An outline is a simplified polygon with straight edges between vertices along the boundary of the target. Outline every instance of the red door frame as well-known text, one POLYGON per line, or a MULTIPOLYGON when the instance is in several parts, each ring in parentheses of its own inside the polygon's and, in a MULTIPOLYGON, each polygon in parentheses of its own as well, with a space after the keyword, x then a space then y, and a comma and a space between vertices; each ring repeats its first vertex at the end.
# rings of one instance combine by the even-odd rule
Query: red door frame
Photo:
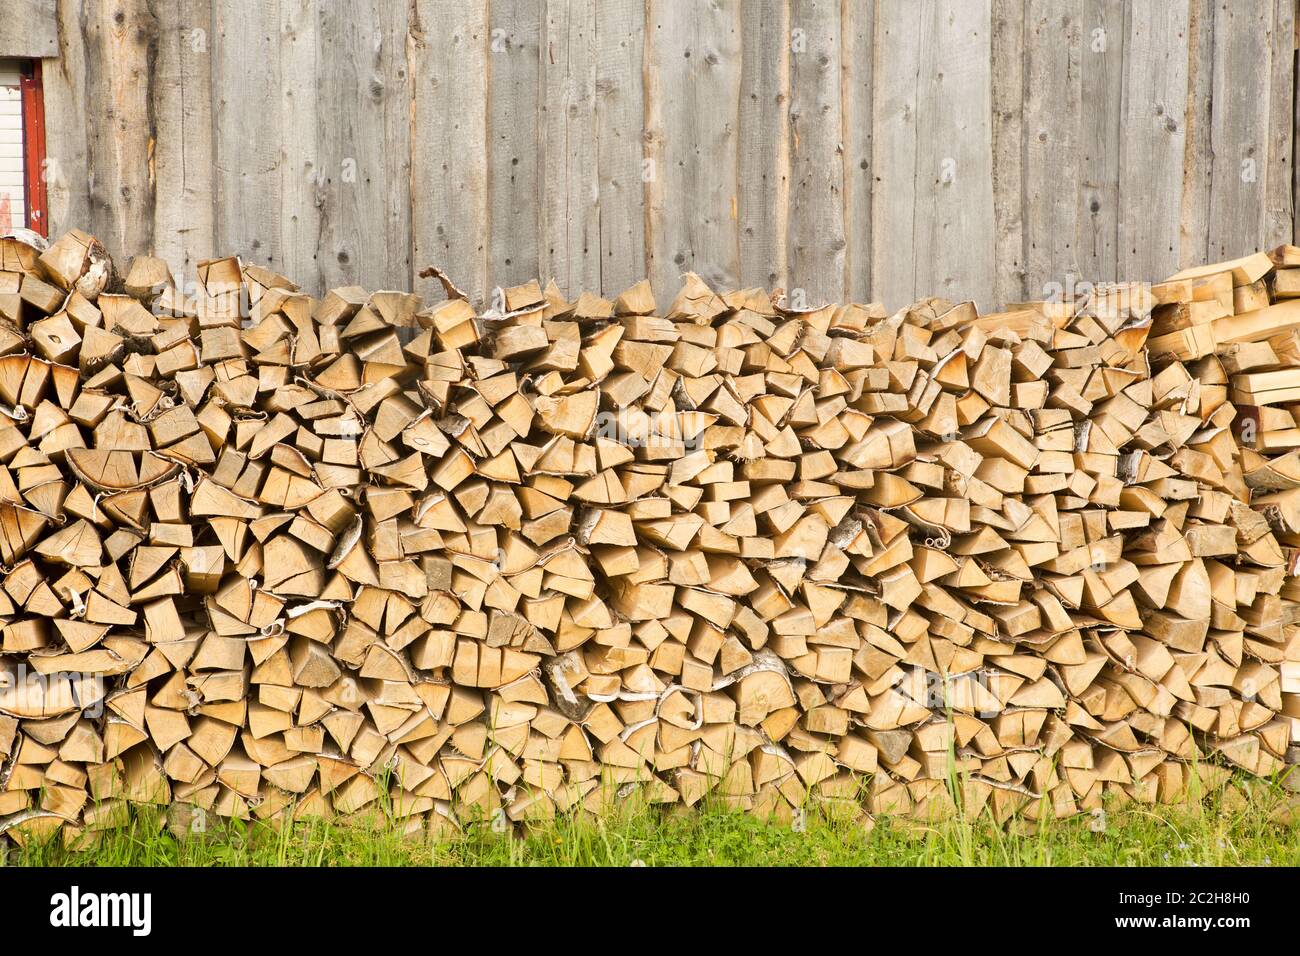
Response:
POLYGON ((20 86, 24 147, 24 171, 27 227, 43 236, 48 236, 48 219, 45 168, 46 151, 45 122, 41 78, 41 60, 30 60, 23 64, 20 81, 20 86))

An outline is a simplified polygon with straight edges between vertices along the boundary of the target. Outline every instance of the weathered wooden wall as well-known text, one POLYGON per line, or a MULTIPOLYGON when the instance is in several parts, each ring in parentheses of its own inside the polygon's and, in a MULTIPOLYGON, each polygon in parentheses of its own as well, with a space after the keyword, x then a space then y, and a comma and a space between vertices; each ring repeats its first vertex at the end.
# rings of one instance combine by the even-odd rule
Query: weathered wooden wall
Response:
POLYGON ((776 285, 803 290, 807 300, 876 298, 893 307, 925 293, 974 298, 984 307, 1041 295, 1046 284, 1122 277, 1159 278, 1188 263, 1234 256, 1294 235, 1295 0, 379 0, 7 0, 59 24, 57 54, 45 67, 53 228, 88 226, 117 251, 157 250, 183 275, 216 249, 270 264, 313 290, 344 281, 431 291, 416 272, 438 263, 478 296, 538 274, 611 294, 645 273, 667 292, 686 269, 723 285, 776 285))
POLYGON ((24 58, 49 57, 57 54, 57 37, 55 3, 50 0, 6 0, 0 11, 0 57, 19 57, 24 58))

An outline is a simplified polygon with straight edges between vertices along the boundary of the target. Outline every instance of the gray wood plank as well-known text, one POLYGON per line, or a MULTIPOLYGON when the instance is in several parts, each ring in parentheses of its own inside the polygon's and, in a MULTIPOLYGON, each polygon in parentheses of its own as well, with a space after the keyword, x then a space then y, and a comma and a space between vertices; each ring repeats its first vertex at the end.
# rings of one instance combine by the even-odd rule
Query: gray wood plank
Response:
POLYGON ((488 271, 492 284, 508 287, 533 279, 539 275, 538 239, 540 230, 539 175, 539 119, 542 106, 540 48, 542 9, 537 0, 494 0, 490 7, 488 125, 488 180, 490 228, 488 271))
POLYGON ((1270 3, 1215 4, 1213 33, 1214 55, 1211 134, 1211 165, 1207 253, 1210 261, 1237 257, 1259 249, 1263 242, 1263 230, 1268 182, 1271 55, 1269 39, 1274 10, 1270 3))
POLYGON ((89 227, 117 262, 124 263, 129 256, 152 251, 154 195, 149 158, 156 132, 151 108, 154 56, 158 39, 158 25, 145 0, 125 0, 116 6, 88 5, 84 15, 87 128, 87 167, 92 170, 89 227))
POLYGON ((216 246, 220 255, 235 255, 278 271, 284 268, 281 243, 282 147, 279 103, 281 98, 280 7, 278 0, 213 0, 212 72, 215 169, 216 246))
POLYGON ((644 90, 641 76, 644 50, 645 0, 601 0, 596 9, 597 64, 596 97, 599 163, 600 255, 601 292, 613 297, 645 276, 645 242, 643 162, 644 90))
POLYGON ((1085 147, 1081 133, 1083 26, 1077 3, 1062 4, 1056 0, 1032 0, 1026 5, 1024 35, 1025 60, 1023 121, 1024 161, 1024 239, 1027 294, 1033 299, 1047 294, 1039 290, 1050 284, 1061 288, 1078 280, 1079 271, 1077 243, 1079 227, 1077 214, 1080 185, 1080 158, 1085 147))
POLYGON ((59 48, 57 0, 5 0, 4 17, 0 21, 0 57, 33 58, 57 57, 59 48))
POLYGON ((916 281, 916 264, 913 257, 916 228, 918 109, 918 81, 923 67, 922 48, 923 4, 885 3, 878 10, 875 34, 873 105, 873 155, 874 175, 872 247, 872 297, 893 310, 912 301, 916 281))
MULTIPOLYGON (((486 84, 488 32, 486 0, 415 0, 408 48, 413 99, 412 130, 413 272, 432 265, 443 267, 476 304, 487 300, 486 84)), ((437 280, 415 278, 415 289, 428 300, 442 297, 437 280)))
POLYGON ((338 105, 335 97, 322 96, 321 84, 325 71, 320 49, 321 14, 314 0, 279 0, 278 99, 266 108, 278 112, 279 144, 280 270, 312 295, 324 292, 323 270, 327 254, 322 247, 322 217, 326 204, 326 184, 331 173, 337 175, 339 167, 322 156, 323 139, 331 134, 338 105))
POLYGON ((154 153, 156 184, 154 214, 154 253, 166 261, 181 289, 197 280, 196 263, 215 254, 211 60, 211 6, 208 0, 171 0, 154 6, 159 23, 157 55, 152 107, 159 134, 154 153))
POLYGON ((956 301, 971 299, 987 310, 992 306, 994 263, 994 232, 992 186, 992 136, 987 118, 991 115, 991 10, 988 2, 944 1, 936 3, 929 33, 934 59, 922 91, 919 140, 923 144, 917 178, 919 210, 932 210, 927 230, 919 231, 913 253, 917 261, 918 283, 913 295, 940 295, 956 301))
POLYGON ((876 37, 876 191, 873 212, 873 254, 874 296, 894 309, 927 294, 974 301, 988 309, 994 293, 994 211, 992 181, 991 84, 991 12, 989 4, 937 0, 933 3, 882 6, 876 37))
MULTIPOLYGON (((1292 199, 1292 215, 1290 237, 1286 241, 1293 243, 1300 237, 1300 202, 1296 202, 1296 197, 1300 197, 1300 163, 1295 160, 1294 152, 1297 145, 1297 130, 1300 130, 1300 96, 1295 96, 1293 86, 1293 108, 1287 120, 1290 126, 1289 139, 1292 178, 1290 194, 1292 199)), ((1300 23, 1292 29, 1300 32, 1300 23)), ((1295 44, 1300 47, 1300 38, 1296 38, 1295 44)), ((1280 4, 1285 3, 1289 5, 1289 0, 1280 0, 1280 4)))
POLYGON ((646 86, 648 159, 647 220, 648 271, 657 296, 670 298, 679 289, 681 273, 694 270, 715 287, 735 288, 739 275, 739 232, 736 217, 738 186, 738 138, 740 79, 741 6, 738 0, 721 0, 708 4, 689 4, 666 0, 648 0, 646 86))
POLYGON ((996 308, 1025 298, 1024 174, 1023 161, 1024 62, 1026 55, 1024 48, 1025 17, 1023 0, 993 0, 991 13, 993 26, 992 49, 992 87, 991 91, 993 160, 992 173, 995 260, 992 297, 996 308))
POLYGON ((844 262, 844 294, 849 300, 864 302, 870 298, 871 281, 872 191, 872 142, 874 25, 877 5, 875 0, 842 0, 842 92, 843 96, 842 109, 844 136, 844 219, 846 244, 844 262))
POLYGON ((43 103, 46 122, 46 160, 44 173, 46 178, 49 234, 53 237, 74 228, 88 228, 90 221, 90 172, 87 157, 85 66, 86 50, 79 5, 63 2, 58 8, 60 46, 57 58, 45 61, 42 66, 43 103))
POLYGON ((1185 119, 1188 88, 1187 35, 1189 19, 1188 0, 1170 0, 1166 2, 1134 4, 1130 9, 1125 47, 1125 74, 1122 113, 1124 136, 1120 159, 1119 182, 1120 203, 1118 273, 1130 279, 1162 279, 1177 270, 1179 255, 1179 223, 1186 129, 1185 119))
POLYGON ((582 291, 600 288, 600 222, 598 202, 599 184, 596 109, 596 0, 547 0, 542 38, 543 95, 540 136, 540 157, 543 170, 539 262, 542 280, 553 278, 564 293, 574 298, 582 291))
POLYGON ((1124 8, 1118 0, 1033 0, 1025 9, 1023 111, 1025 295, 1030 298, 1051 296, 1071 288, 1115 278, 1118 201, 1117 180, 1119 150, 1124 8))
POLYGON ((1180 268, 1205 263, 1208 257, 1210 202, 1213 162, 1211 129, 1212 123, 1212 93, 1214 78, 1214 29, 1216 0, 1189 0, 1187 37, 1188 85, 1181 205, 1178 264, 1180 268))
MULTIPOLYGON (((738 225, 740 237, 740 286, 760 286, 770 289, 785 285, 787 273, 787 242, 790 178, 790 80, 791 34, 789 0, 760 0, 747 6, 742 21, 742 69, 740 99, 738 187, 738 225)), ((869 137, 870 115, 866 114, 869 137)))
POLYGON ((1274 0, 1274 15, 1270 37, 1271 73, 1270 77, 1267 158, 1268 176, 1266 186, 1262 246, 1268 248, 1291 241, 1291 224, 1294 213, 1294 196, 1291 186, 1295 163, 1294 152, 1295 132, 1292 119, 1295 93, 1297 7, 1291 0, 1274 0))
POLYGON ((1122 0, 1082 0, 1082 44, 1080 140, 1084 147, 1079 158, 1081 191, 1078 197, 1078 232, 1076 242, 1076 259, 1080 276, 1087 281, 1117 281, 1119 199, 1118 174, 1123 133, 1120 118, 1124 55, 1126 3, 1122 0))
POLYGON ((325 287, 357 283, 367 288, 409 289, 410 283, 410 161, 411 153, 406 54, 407 6, 378 0, 357 0, 343 9, 327 5, 320 7, 318 34, 319 103, 324 121, 319 124, 319 159, 323 181, 317 258, 325 287))
POLYGON ((789 285, 792 294, 803 288, 809 306, 843 299, 845 267, 844 180, 841 89, 841 13, 839 0, 793 0, 791 14, 792 47, 791 62, 791 172, 789 228, 789 285))

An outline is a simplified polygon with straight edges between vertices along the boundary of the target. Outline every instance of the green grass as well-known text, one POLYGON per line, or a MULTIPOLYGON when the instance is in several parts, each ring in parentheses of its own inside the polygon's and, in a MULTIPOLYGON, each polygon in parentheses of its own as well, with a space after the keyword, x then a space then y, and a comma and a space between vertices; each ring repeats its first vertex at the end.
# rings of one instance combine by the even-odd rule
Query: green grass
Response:
POLYGON ((882 817, 872 826, 810 817, 802 829, 718 808, 675 814, 629 808, 605 819, 567 817, 529 827, 526 833, 498 833, 486 824, 449 837, 403 836, 380 814, 366 822, 310 821, 280 830, 265 824, 222 821, 200 834, 173 835, 156 815, 141 811, 128 827, 103 833, 92 847, 74 852, 53 841, 45 845, 8 848, 7 865, 266 866, 368 865, 399 866, 856 865, 908 866, 1295 865, 1300 862, 1300 821, 1300 802, 1281 788, 1255 782, 1245 800, 1239 783, 1231 800, 1212 797, 1199 806, 1174 808, 1127 805, 1109 810, 1103 818, 1087 816, 1032 825, 1020 820, 999 828, 988 819, 920 824, 882 817))

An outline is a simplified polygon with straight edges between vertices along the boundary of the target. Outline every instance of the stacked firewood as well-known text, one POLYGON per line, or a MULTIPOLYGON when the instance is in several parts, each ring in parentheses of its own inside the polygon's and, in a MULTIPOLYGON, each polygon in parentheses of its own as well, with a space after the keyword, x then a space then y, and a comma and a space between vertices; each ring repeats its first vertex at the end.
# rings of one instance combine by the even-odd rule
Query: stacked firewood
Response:
POLYGON ((585 292, 575 302, 536 282, 502 291, 497 308, 480 314, 441 272, 448 298, 425 308, 412 293, 339 288, 316 300, 273 272, 229 258, 200 263, 195 287, 178 290, 162 261, 140 256, 120 275, 93 237, 74 231, 51 243, 12 237, 0 242, 0 823, 10 838, 82 837, 123 822, 141 802, 194 814, 282 821, 385 807, 413 831, 480 820, 527 821, 634 800, 691 806, 707 800, 782 818, 809 806, 863 820, 889 814, 1074 815, 1114 801, 1175 801, 1224 783, 1233 767, 1264 776, 1282 768, 1300 718, 1300 252, 1290 247, 1184 273, 1158 285, 1112 285, 981 317, 971 304, 927 299, 892 315, 875 304, 793 308, 780 291, 715 292, 693 274, 670 302, 641 282, 612 301, 585 292))

